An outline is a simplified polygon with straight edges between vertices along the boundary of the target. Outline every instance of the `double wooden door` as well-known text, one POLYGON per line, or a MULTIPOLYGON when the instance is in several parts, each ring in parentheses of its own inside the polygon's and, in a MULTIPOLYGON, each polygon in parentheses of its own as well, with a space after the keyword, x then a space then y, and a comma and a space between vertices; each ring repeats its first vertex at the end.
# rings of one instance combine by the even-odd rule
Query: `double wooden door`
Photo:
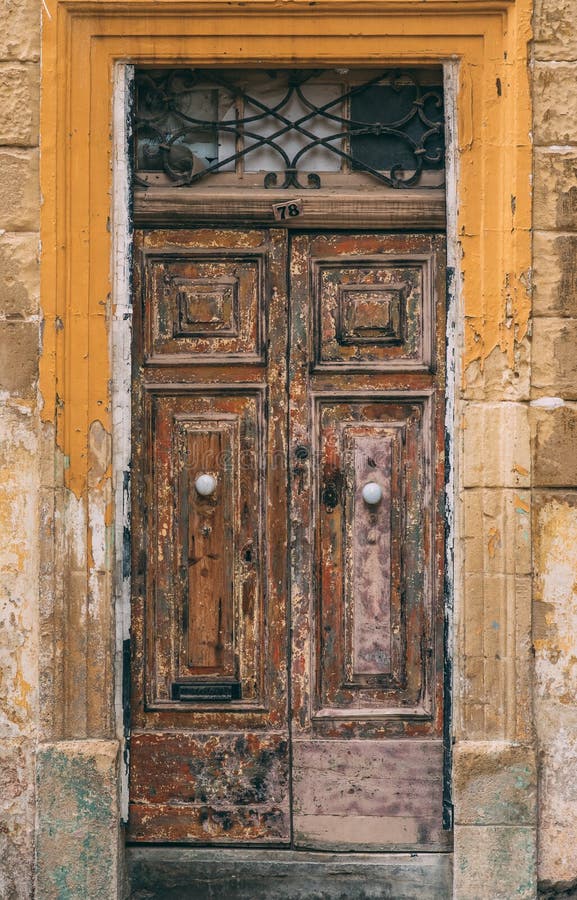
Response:
POLYGON ((132 720, 129 836, 132 841, 276 845, 346 850, 441 849, 448 845, 442 825, 444 388, 444 238, 438 234, 303 232, 198 228, 187 230, 146 230, 136 234, 134 283, 132 720))

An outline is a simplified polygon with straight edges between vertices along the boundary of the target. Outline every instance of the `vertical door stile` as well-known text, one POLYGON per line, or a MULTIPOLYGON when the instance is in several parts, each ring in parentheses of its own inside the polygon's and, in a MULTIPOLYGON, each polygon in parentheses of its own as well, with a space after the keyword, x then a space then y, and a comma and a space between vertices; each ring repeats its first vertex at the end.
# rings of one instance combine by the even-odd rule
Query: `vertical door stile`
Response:
POLYGON ((306 240, 300 234, 291 237, 289 271, 290 320, 289 399, 289 500, 290 517, 289 536, 290 541, 291 631, 291 735, 294 740, 295 730, 294 715, 304 714, 311 702, 311 666, 314 653, 314 640, 311 630, 313 619, 310 604, 310 591, 314 549, 311 528, 311 505, 314 488, 313 481, 315 466, 314 452, 315 446, 314 424, 311 419, 308 363, 309 353, 309 312, 306 290, 309 268, 306 240))

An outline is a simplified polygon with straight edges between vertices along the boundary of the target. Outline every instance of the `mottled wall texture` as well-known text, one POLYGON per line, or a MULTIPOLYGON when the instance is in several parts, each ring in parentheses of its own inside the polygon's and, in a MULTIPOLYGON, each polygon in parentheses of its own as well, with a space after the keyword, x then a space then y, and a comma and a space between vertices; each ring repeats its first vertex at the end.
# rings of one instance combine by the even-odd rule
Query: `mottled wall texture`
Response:
POLYGON ((34 756, 37 733, 38 686, 38 490, 39 480, 37 376, 41 329, 39 310, 39 223, 38 152, 40 24, 40 3, 35 0, 2 0, 0 7, 0 898, 27 898, 32 895, 35 806, 34 756))
POLYGON ((534 17, 534 57, 533 80, 534 112, 534 311, 531 421, 532 437, 534 501, 533 514, 533 638, 535 654, 535 709, 539 767, 539 876, 543 888, 577 886, 577 74, 577 6, 573 0, 537 0, 534 17))
MULTIPOLYGON (((543 897, 568 895, 577 882, 577 7, 576 0, 535 0, 532 77, 534 114, 533 315, 532 339, 524 329, 508 359, 497 347, 480 363, 475 359, 465 368, 457 439, 462 455, 459 562, 463 593, 456 645, 463 675, 455 717, 456 865, 456 897, 496 899, 481 888, 498 874, 503 880, 503 898, 536 896, 534 864, 535 788, 532 743, 536 735, 538 755, 538 873, 543 897), (533 590, 533 617, 528 614, 533 590)), ((74 505, 53 501, 66 459, 55 460, 52 435, 40 442, 37 372, 42 343, 39 286, 39 189, 40 3, 35 0, 0 0, 0 900, 33 897, 35 881, 39 897, 117 896, 115 795, 118 766, 112 706, 101 691, 90 721, 76 721, 75 694, 61 695, 62 672, 79 660, 60 658, 66 619, 54 611, 54 573, 66 568, 53 541, 55 516, 72 520, 74 505), (40 714, 38 695, 60 700, 40 714), (78 863, 72 870, 60 864, 65 857, 78 863), (35 848, 41 865, 35 872, 35 848)), ((102 668, 94 646, 77 651, 87 659, 86 671, 97 679, 102 668)), ((504 328, 516 300, 506 284, 501 298, 504 328)), ((62 602, 74 596, 74 576, 62 592, 62 602)), ((511 196, 512 217, 527 198, 511 196)), ((100 470, 92 460, 92 478, 100 470)))

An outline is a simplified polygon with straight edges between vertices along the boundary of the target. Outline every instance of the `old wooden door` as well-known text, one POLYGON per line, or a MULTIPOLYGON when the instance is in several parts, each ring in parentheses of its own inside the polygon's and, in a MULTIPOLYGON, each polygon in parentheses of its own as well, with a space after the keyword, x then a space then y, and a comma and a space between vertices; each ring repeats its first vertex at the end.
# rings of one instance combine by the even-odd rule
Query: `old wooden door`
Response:
POLYGON ((141 231, 136 238, 134 351, 133 633, 130 839, 137 841, 284 845, 344 849, 440 849, 447 845, 442 826, 443 516, 444 244, 435 234, 289 233, 281 229, 201 229, 141 231))

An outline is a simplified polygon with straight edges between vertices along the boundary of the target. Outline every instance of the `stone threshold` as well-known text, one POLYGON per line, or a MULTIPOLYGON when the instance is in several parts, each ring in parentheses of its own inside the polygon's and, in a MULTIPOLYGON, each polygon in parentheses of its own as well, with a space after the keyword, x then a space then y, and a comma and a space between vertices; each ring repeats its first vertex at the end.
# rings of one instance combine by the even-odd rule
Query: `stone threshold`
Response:
POLYGON ((286 850, 218 849, 210 848, 130 846, 126 848, 127 896, 133 900, 246 900, 305 900, 381 900, 386 897, 395 900, 448 900, 452 895, 452 853, 366 853, 344 854, 286 850))

